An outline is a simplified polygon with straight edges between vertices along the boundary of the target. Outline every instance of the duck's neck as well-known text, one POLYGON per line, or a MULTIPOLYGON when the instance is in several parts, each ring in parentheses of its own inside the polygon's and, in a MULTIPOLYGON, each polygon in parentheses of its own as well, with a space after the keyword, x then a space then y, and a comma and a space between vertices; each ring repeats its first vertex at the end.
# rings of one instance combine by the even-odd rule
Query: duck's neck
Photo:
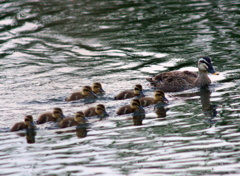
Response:
POLYGON ((210 78, 208 76, 208 72, 207 71, 199 70, 199 74, 195 82, 195 85, 198 87, 203 87, 209 85, 211 82, 210 78))

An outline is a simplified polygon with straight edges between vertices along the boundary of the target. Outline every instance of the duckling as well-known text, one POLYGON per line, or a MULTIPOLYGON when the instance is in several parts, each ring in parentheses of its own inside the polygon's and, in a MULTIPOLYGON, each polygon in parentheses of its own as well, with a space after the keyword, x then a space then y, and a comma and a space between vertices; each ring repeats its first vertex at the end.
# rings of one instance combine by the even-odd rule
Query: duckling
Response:
POLYGON ((74 117, 69 117, 65 118, 59 123, 59 127, 62 128, 70 127, 72 126, 76 126, 80 124, 84 124, 88 121, 87 120, 85 117, 84 113, 81 111, 79 111, 75 113, 74 117))
POLYGON ((143 110, 143 109, 140 103, 139 99, 133 99, 130 104, 131 105, 126 105, 119 108, 116 113, 118 115, 128 114, 138 111, 143 110))
POLYGON ((82 99, 90 97, 96 97, 96 96, 95 92, 94 94, 91 87, 89 86, 84 86, 81 91, 82 92, 76 92, 72 93, 69 97, 64 100, 67 101, 73 101, 82 99))
POLYGON ((113 98, 116 100, 120 100, 132 98, 137 96, 142 97, 144 96, 143 92, 142 87, 140 84, 139 84, 135 85, 135 86, 133 90, 126 90, 122 92, 121 92, 116 96, 113 98))
POLYGON ((143 97, 139 99, 140 102, 142 107, 145 107, 153 104, 162 103, 168 103, 168 101, 166 97, 165 96, 164 92, 161 90, 157 90, 154 92, 154 96, 153 98, 151 97, 143 97))
POLYGON ((102 87, 101 83, 97 82, 96 82, 94 83, 93 83, 92 87, 92 91, 96 94, 101 94, 105 93, 105 92, 102 87))
POLYGON ((212 65, 210 57, 203 57, 198 60, 198 68, 199 74, 189 71, 176 71, 164 72, 157 75, 152 78, 147 78, 147 82, 148 81, 155 87, 159 88, 165 92, 176 92, 185 90, 190 89, 196 87, 202 87, 207 86, 211 84, 211 81, 207 74, 210 73, 214 75, 219 75, 219 73, 215 71, 215 70, 212 65))
POLYGON ((37 124, 42 124, 47 122, 50 121, 56 122, 59 121, 65 117, 63 114, 63 113, 62 109, 57 107, 58 108, 53 108, 53 111, 51 112, 47 112, 42 114, 38 117, 37 124))
POLYGON ((31 115, 27 115, 26 117, 25 115, 24 122, 19 122, 14 125, 10 130, 11 132, 15 131, 19 131, 20 130, 34 128, 35 126, 33 122, 33 117, 31 115))
POLYGON ((85 117, 99 116, 101 118, 109 116, 109 115, 106 111, 105 106, 103 104, 99 104, 95 107, 91 107, 85 110, 84 113, 85 117))

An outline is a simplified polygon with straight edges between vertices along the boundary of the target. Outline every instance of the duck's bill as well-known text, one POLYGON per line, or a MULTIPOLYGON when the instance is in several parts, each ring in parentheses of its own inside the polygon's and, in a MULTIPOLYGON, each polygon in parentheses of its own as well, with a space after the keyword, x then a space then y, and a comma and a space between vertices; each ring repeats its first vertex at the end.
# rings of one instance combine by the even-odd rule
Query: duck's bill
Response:
POLYGON ((217 72, 215 72, 211 74, 215 75, 219 75, 221 73, 217 72))
POLYGON ((163 100, 164 102, 168 104, 170 102, 168 100, 164 95, 163 100))
POLYGON ((96 98, 97 96, 94 92, 90 92, 92 96, 96 98))
POLYGON ((208 72, 214 75, 219 75, 219 72, 216 72, 214 68, 212 66, 208 66, 210 67, 207 69, 208 72))
POLYGON ((105 91, 101 88, 100 87, 100 92, 103 93, 105 93, 105 91))

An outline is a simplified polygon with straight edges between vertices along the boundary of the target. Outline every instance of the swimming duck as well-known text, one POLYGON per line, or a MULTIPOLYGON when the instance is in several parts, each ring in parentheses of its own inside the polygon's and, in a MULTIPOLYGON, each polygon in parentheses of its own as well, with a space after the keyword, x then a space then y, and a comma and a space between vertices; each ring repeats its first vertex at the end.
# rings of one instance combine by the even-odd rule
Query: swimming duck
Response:
POLYGON ((85 110, 84 113, 85 117, 88 117, 97 116, 101 118, 109 116, 109 115, 106 111, 105 106, 103 104, 99 104, 95 107, 91 107, 85 110))
POLYGON ((116 96, 113 98, 116 100, 120 100, 132 98, 137 96, 142 97, 144 96, 142 88, 143 87, 139 84, 135 85, 135 86, 133 90, 126 90, 121 92, 116 96))
POLYGON ((47 122, 50 121, 56 122, 59 121, 65 117, 63 114, 63 113, 62 109, 57 107, 58 108, 53 108, 53 111, 51 112, 47 112, 42 114, 38 117, 37 124, 42 124, 47 122))
POLYGON ((76 126, 81 124, 85 124, 87 122, 87 118, 86 120, 84 113, 81 111, 79 111, 75 113, 74 117, 69 117, 65 118, 59 123, 59 127, 62 128, 70 127, 72 126, 76 126))
POLYGON ((10 130, 11 132, 16 131, 22 130, 25 129, 34 128, 35 126, 33 122, 33 117, 31 115, 27 115, 26 117, 25 115, 24 122, 19 122, 14 125, 10 130))
POLYGON ((73 101, 82 99, 92 97, 96 97, 96 96, 95 92, 94 94, 91 87, 89 86, 84 86, 81 91, 82 92, 76 92, 72 93, 69 97, 64 100, 67 101, 73 101))
POLYGON ((126 105, 119 108, 116 113, 118 115, 128 114, 138 111, 143 110, 143 109, 140 103, 139 99, 133 99, 130 104, 131 105, 126 105))
POLYGON ((102 87, 101 83, 97 82, 96 82, 94 83, 93 83, 92 87, 92 91, 96 94, 101 94, 105 93, 105 92, 102 87))
POLYGON ((211 81, 207 74, 210 73, 214 75, 218 75, 219 73, 215 71, 215 70, 212 65, 210 57, 203 57, 198 60, 198 68, 199 74, 189 71, 176 71, 164 72, 157 75, 152 78, 147 78, 147 82, 148 81, 154 86, 158 88, 159 88, 165 92, 176 92, 185 90, 190 89, 196 87, 203 87, 208 85, 211 84, 211 81))
POLYGON ((140 102, 142 107, 145 107, 153 104, 162 103, 168 103, 168 101, 166 97, 165 96, 164 92, 161 90, 156 90, 154 93, 154 97, 143 97, 139 99, 140 102))

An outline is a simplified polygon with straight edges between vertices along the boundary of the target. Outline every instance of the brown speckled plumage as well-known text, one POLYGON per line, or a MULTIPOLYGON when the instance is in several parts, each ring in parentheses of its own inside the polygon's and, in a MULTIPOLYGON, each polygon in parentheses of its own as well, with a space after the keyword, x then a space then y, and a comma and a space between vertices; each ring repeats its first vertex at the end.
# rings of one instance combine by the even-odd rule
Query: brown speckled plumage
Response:
POLYGON ((85 124, 87 121, 87 119, 85 117, 83 112, 81 111, 79 111, 75 113, 74 117, 69 117, 65 118, 59 123, 59 127, 62 128, 70 127, 72 126, 76 126, 81 124, 85 124))
POLYGON ((154 97, 144 97, 139 99, 140 102, 142 107, 144 107, 154 104, 160 103, 164 103, 168 101, 165 96, 164 92, 161 90, 156 90, 154 93, 154 97))
POLYGON ((121 92, 113 98, 116 100, 120 100, 127 99, 139 96, 139 97, 144 96, 143 92, 142 92, 143 90, 141 85, 139 84, 135 85, 135 86, 133 90, 126 90, 121 92))
POLYGON ((130 104, 131 105, 126 105, 119 108, 116 113, 118 115, 129 114, 134 112, 142 108, 140 103, 139 99, 133 99, 130 104))
POLYGON ((72 93, 69 97, 64 100, 67 101, 74 101, 90 97, 95 97, 95 94, 93 92, 91 87, 89 86, 84 86, 80 92, 76 92, 72 93))
POLYGON ((19 122, 15 124, 14 125, 10 130, 11 132, 16 131, 17 131, 29 128, 34 128, 33 121, 33 117, 31 115, 27 115, 26 117, 25 115, 24 122, 19 122))
POLYGON ((47 122, 50 121, 56 122, 61 120, 62 119, 64 115, 63 116, 63 112, 61 108, 53 108, 53 111, 51 112, 47 112, 42 114, 38 117, 37 124, 42 124, 47 122))

